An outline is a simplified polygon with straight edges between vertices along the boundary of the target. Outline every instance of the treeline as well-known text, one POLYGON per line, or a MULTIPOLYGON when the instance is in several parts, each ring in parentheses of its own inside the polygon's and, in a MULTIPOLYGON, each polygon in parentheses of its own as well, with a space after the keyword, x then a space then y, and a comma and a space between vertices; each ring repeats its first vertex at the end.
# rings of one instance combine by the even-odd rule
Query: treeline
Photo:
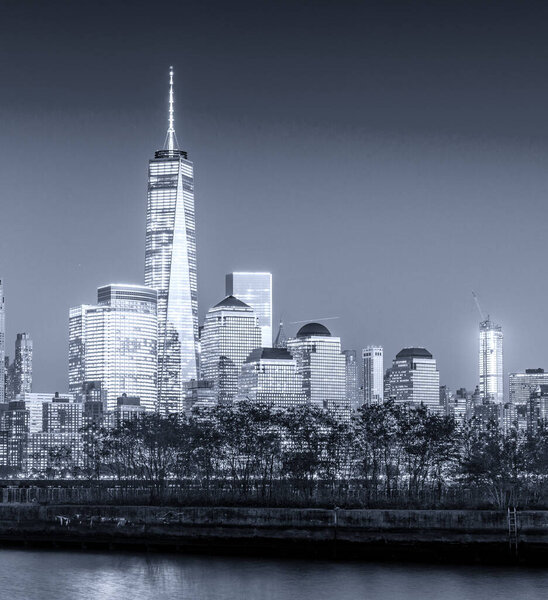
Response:
POLYGON ((151 500, 174 498, 179 502, 191 501, 305 505, 334 504, 342 506, 492 506, 502 508, 509 505, 539 507, 548 505, 548 431, 542 427, 533 435, 513 430, 505 435, 495 423, 469 422, 459 427, 452 418, 429 414, 425 408, 411 408, 391 403, 361 408, 348 423, 339 421, 326 411, 310 406, 300 406, 281 412, 261 403, 241 402, 233 405, 197 410, 191 416, 146 414, 112 429, 90 426, 84 430, 85 466, 83 470, 71 469, 69 457, 63 455, 63 475, 85 477, 91 482, 110 478, 128 489, 145 481, 150 488, 151 500))

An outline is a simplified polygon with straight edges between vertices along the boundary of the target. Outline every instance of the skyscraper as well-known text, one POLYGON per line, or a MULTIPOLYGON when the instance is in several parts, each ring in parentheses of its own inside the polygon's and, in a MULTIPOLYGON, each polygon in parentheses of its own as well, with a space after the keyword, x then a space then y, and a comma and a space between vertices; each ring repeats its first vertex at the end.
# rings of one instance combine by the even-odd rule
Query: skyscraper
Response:
POLYGON ((287 343, 287 348, 296 361, 298 375, 302 378, 303 388, 308 402, 316 407, 328 409, 342 419, 349 419, 351 408, 350 403, 346 396, 346 379, 345 358, 341 351, 341 343, 340 338, 332 336, 329 330, 324 326, 318 323, 308 323, 299 329, 295 338, 290 338, 287 343))
POLYGON ((0 279, 0 403, 4 403, 5 399, 6 378, 5 359, 5 305, 3 285, 2 279, 0 279))
POLYGON ((379 346, 368 346, 362 350, 363 366, 363 374, 364 402, 366 405, 379 404, 383 403, 384 379, 383 352, 383 348, 379 346))
POLYGON ((491 400, 499 404, 503 402, 504 397, 503 380, 503 335, 501 326, 494 324, 488 316, 487 320, 480 322, 479 351, 479 381, 480 393, 483 398, 487 400, 491 400))
POLYGON ((32 372, 33 350, 33 342, 28 333, 18 333, 16 338, 15 347, 14 370, 14 396, 23 393, 32 393, 32 372))
POLYGON ((285 409, 306 403, 306 396, 303 390, 302 381, 297 372, 296 362, 287 349, 279 348, 257 348, 252 351, 243 364, 239 378, 238 391, 238 399, 247 399, 255 402, 268 404, 275 408, 285 409))
POLYGON ((117 398, 125 393, 129 396, 138 396, 147 412, 157 409, 157 295, 156 290, 143 286, 119 284, 112 284, 98 288, 98 305, 84 305, 70 309, 69 332, 69 390, 82 398, 87 385, 91 382, 100 387, 109 411, 117 407, 117 398))
POLYGON ((352 410, 357 410, 360 405, 360 398, 359 381, 357 355, 355 350, 346 350, 342 352, 345 358, 345 378, 346 398, 350 403, 352 410))
POLYGON ((255 311, 262 334, 262 346, 266 348, 272 347, 272 277, 271 273, 263 272, 234 272, 226 275, 226 296, 232 295, 249 305, 255 311))
POLYGON ((418 405, 423 404, 430 410, 441 413, 442 409, 439 400, 439 373, 437 369, 436 362, 431 353, 424 348, 411 347, 402 349, 396 356, 391 367, 388 372, 388 389, 390 397, 397 403, 418 405))
POLYGON ((149 160, 145 263, 145 285, 158 291, 158 406, 161 413, 182 412, 184 408, 185 382, 197 378, 198 366, 198 322, 194 184, 193 163, 188 160, 187 152, 179 149, 174 127, 173 71, 171 67, 170 74, 169 103, 169 125, 164 149, 156 152, 153 160, 149 160))
POLYGON ((201 368, 203 379, 212 381, 220 403, 230 403, 236 395, 238 388, 238 378, 242 365, 252 351, 261 346, 261 330, 258 324, 256 315, 251 307, 233 296, 228 296, 208 311, 201 337, 201 368))

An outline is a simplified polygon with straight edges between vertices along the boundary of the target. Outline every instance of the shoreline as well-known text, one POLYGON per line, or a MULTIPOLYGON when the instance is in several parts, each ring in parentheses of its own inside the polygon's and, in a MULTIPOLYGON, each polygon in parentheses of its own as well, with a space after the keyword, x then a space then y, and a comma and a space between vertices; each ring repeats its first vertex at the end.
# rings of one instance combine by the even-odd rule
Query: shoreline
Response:
POLYGON ((502 511, 450 510, 318 509, 270 508, 116 506, 9 504, 0 505, 0 547, 68 548, 87 550, 118 550, 243 555, 448 564, 471 564, 545 566, 548 562, 548 511, 518 511, 517 552, 509 537, 507 514, 502 511))

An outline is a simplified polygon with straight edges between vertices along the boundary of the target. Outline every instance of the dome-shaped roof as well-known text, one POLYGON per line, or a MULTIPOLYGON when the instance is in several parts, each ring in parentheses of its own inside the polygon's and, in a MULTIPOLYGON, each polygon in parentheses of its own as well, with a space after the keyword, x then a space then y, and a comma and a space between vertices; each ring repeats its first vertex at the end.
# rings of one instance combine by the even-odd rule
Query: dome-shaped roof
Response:
POLYGON ((317 323, 308 323, 299 329, 297 333, 298 338, 304 337, 317 336, 331 336, 330 332, 324 325, 317 323))
POLYGON ((409 348, 404 348, 396 355, 396 359, 417 358, 425 358, 432 359, 433 357, 429 351, 424 348, 416 347, 407 347, 409 348))

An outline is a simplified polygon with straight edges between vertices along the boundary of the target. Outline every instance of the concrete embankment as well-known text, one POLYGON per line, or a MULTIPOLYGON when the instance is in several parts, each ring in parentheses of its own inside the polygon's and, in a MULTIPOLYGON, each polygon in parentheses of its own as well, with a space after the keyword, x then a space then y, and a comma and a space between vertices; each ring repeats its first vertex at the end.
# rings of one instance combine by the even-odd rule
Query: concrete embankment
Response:
POLYGON ((446 562, 548 564, 548 511, 518 511, 517 552, 510 538, 506 511, 438 510, 371 510, 205 507, 80 506, 68 505, 13 505, 0 505, 0 544, 14 544, 92 548, 138 549, 168 551, 216 552, 313 556, 375 560, 401 560, 446 562))

